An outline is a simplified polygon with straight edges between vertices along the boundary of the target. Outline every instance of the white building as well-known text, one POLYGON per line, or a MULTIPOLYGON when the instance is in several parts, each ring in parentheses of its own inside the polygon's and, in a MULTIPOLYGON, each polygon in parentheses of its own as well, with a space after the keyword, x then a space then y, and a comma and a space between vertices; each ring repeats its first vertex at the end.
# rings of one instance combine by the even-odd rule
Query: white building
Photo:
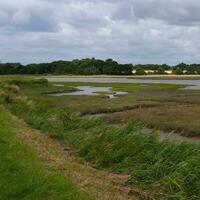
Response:
POLYGON ((165 70, 165 72, 164 70, 165 74, 172 74, 174 72, 171 70, 165 70))

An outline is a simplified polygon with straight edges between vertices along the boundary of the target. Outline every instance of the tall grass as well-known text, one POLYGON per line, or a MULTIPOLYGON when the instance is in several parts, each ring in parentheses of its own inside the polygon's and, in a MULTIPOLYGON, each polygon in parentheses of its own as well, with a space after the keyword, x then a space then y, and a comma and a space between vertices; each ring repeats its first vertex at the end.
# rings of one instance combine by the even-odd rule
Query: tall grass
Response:
POLYGON ((129 123, 121 127, 111 127, 102 119, 89 119, 81 118, 78 114, 46 107, 44 108, 39 100, 35 100, 31 103, 26 103, 32 100, 27 99, 20 93, 9 92, 10 101, 4 100, 5 104, 14 113, 21 116, 30 124, 34 127, 51 134, 65 143, 73 146, 79 149, 79 155, 99 168, 107 168, 117 173, 129 173, 131 177, 128 183, 139 186, 145 190, 149 191, 151 199, 176 200, 200 200, 200 159, 199 155, 200 151, 200 145, 182 143, 178 144, 167 141, 159 142, 156 133, 148 134, 143 134, 140 127, 132 123, 129 123))
POLYGON ((128 182, 140 186, 148 190, 149 187, 155 189, 155 194, 152 196, 163 197, 165 199, 199 199, 200 197, 200 173, 200 159, 199 155, 200 151, 200 146, 185 143, 179 144, 172 143, 167 141, 163 142, 158 142, 157 136, 155 134, 145 135, 139 129, 137 130, 130 123, 122 128, 109 130, 101 134, 90 140, 88 140, 86 145, 81 149, 80 154, 82 156, 87 160, 93 163, 98 167, 109 168, 117 172, 127 172, 131 174, 131 178, 128 182))

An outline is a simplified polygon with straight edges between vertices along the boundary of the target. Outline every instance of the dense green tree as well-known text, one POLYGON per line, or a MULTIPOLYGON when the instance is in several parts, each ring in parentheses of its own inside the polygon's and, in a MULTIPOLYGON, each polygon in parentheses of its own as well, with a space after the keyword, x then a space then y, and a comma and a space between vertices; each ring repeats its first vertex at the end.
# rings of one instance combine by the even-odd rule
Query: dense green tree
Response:
POLYGON ((184 74, 183 73, 183 70, 179 68, 175 68, 174 70, 173 68, 173 74, 180 75, 184 74))
POLYGON ((121 65, 111 59, 105 60, 107 61, 100 60, 86 58, 87 59, 78 60, 78 59, 71 61, 58 61, 50 63, 31 64, 25 65, 24 66, 18 63, 0 63, 0 74, 130 74, 130 73, 132 69, 132 65, 121 65))
POLYGON ((22 65, 19 63, 0 63, 0 74, 75 74, 90 75, 97 74, 120 75, 128 75, 132 74, 132 70, 134 69, 136 70, 136 74, 143 75, 145 74, 145 70, 153 70, 155 74, 164 74, 166 70, 172 69, 174 74, 183 74, 183 72, 187 74, 200 74, 200 64, 189 64, 181 63, 175 66, 170 66, 165 64, 159 65, 161 64, 140 64, 136 65, 128 64, 120 64, 111 58, 104 60, 97 59, 93 58, 86 58, 84 59, 77 59, 70 61, 61 61, 63 60, 55 61, 50 63, 46 63, 22 65))
POLYGON ((146 75, 145 70, 142 68, 137 68, 136 71, 136 75, 146 75))

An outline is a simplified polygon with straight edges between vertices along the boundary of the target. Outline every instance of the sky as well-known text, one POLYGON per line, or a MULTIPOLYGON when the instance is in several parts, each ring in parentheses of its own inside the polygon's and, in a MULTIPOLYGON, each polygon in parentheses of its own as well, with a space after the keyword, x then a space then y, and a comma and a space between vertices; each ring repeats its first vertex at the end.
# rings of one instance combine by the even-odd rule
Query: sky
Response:
POLYGON ((0 62, 14 62, 29 63, 50 62, 56 60, 70 60, 78 58, 94 57, 101 59, 112 58, 116 60, 120 63, 132 63, 136 64, 157 63, 176 64, 181 62, 190 63, 200 63, 200 0, 11 0, 0 0, 0 62))

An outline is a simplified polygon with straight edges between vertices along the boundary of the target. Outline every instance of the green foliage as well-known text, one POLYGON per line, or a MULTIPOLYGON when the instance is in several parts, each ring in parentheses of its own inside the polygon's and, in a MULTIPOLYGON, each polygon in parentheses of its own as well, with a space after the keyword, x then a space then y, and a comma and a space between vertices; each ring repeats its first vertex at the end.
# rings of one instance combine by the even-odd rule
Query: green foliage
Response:
POLYGON ((173 70, 174 74, 183 74, 184 69, 187 74, 200 74, 200 64, 189 64, 181 63, 175 66, 171 66, 164 64, 139 64, 135 65, 129 64, 120 64, 113 60, 114 59, 101 60, 93 58, 86 58, 81 60, 77 59, 70 61, 55 61, 50 63, 46 63, 34 64, 23 65, 19 63, 0 63, 0 74, 29 74, 27 75, 36 74, 66 74, 89 75, 96 75, 100 74, 117 75, 131 75, 133 69, 137 69, 139 75, 144 75, 144 70, 153 70, 155 74, 164 74, 164 70, 173 70))
POLYGON ((13 126, 19 126, 14 124, 10 119, 5 110, 1 106, 0 111, 0 152, 0 199, 5 200, 22 200, 20 199, 29 200, 40 200, 44 199, 53 200, 85 200, 90 198, 78 192, 74 187, 70 181, 53 172, 51 169, 43 165, 42 161, 37 157, 35 152, 31 150, 26 146, 18 142, 14 134, 13 126))
POLYGON ((136 75, 146 75, 145 70, 141 68, 137 68, 139 69, 136 69, 136 75))
POLYGON ((86 58, 87 59, 68 61, 57 61, 50 63, 31 64, 24 66, 18 63, 12 63, 0 64, 0 74, 72 74, 89 75, 102 74, 119 75, 123 74, 124 75, 128 75, 132 73, 132 68, 133 68, 132 64, 119 64, 115 61, 111 59, 107 59, 106 61, 100 60, 93 58, 92 59, 86 58))
POLYGON ((10 92, 9 93, 12 98, 6 105, 14 112, 24 118, 30 124, 34 127, 51 134, 63 142, 80 149, 79 155, 92 163, 97 167, 102 168, 107 168, 118 173, 122 172, 131 174, 130 183, 139 186, 150 191, 152 198, 165 200, 176 199, 178 200, 183 199, 199 200, 200 196, 200 159, 199 155, 200 151, 200 146, 192 144, 177 144, 167 141, 163 142, 159 142, 155 133, 148 134, 144 134, 140 126, 132 123, 127 124, 121 127, 112 127, 105 123, 104 119, 95 119, 83 118, 73 112, 66 111, 61 109, 52 109, 51 107, 40 102, 39 98, 32 104, 28 103, 30 100, 21 96, 20 92, 18 93, 10 92))
POLYGON ((182 70, 179 68, 175 68, 173 71, 174 74, 178 75, 182 75, 183 74, 183 70, 182 70))
POLYGON ((164 196, 167 197, 173 195, 174 197, 179 194, 181 199, 198 199, 200 196, 200 191, 197 189, 200 188, 200 160, 199 155, 200 149, 200 145, 178 144, 167 142, 158 142, 156 135, 152 134, 146 135, 142 134, 141 129, 136 129, 134 125, 132 126, 129 124, 121 129, 111 129, 87 141, 87 144, 81 149, 80 154, 82 156, 87 160, 95 164, 96 166, 106 168, 104 167, 110 168, 117 172, 126 172, 131 173, 130 183, 138 184, 146 188, 150 187, 154 187, 160 190, 166 191, 164 196))
POLYGON ((165 64, 159 65, 161 64, 137 64, 133 66, 135 67, 133 68, 137 69, 140 68, 146 70, 152 70, 156 71, 163 70, 161 71, 166 70, 170 70, 171 68, 171 66, 165 64))
POLYGON ((25 85, 30 85, 28 86, 33 85, 47 86, 48 84, 48 80, 44 78, 40 78, 40 79, 23 80, 16 80, 16 79, 8 81, 9 84, 18 85, 20 86, 25 85))
POLYGON ((102 119, 84 119, 79 115, 75 113, 65 112, 64 113, 63 111, 59 113, 59 118, 57 119, 61 120, 63 127, 66 130, 82 129, 89 129, 96 126, 100 125, 106 122, 102 119))

